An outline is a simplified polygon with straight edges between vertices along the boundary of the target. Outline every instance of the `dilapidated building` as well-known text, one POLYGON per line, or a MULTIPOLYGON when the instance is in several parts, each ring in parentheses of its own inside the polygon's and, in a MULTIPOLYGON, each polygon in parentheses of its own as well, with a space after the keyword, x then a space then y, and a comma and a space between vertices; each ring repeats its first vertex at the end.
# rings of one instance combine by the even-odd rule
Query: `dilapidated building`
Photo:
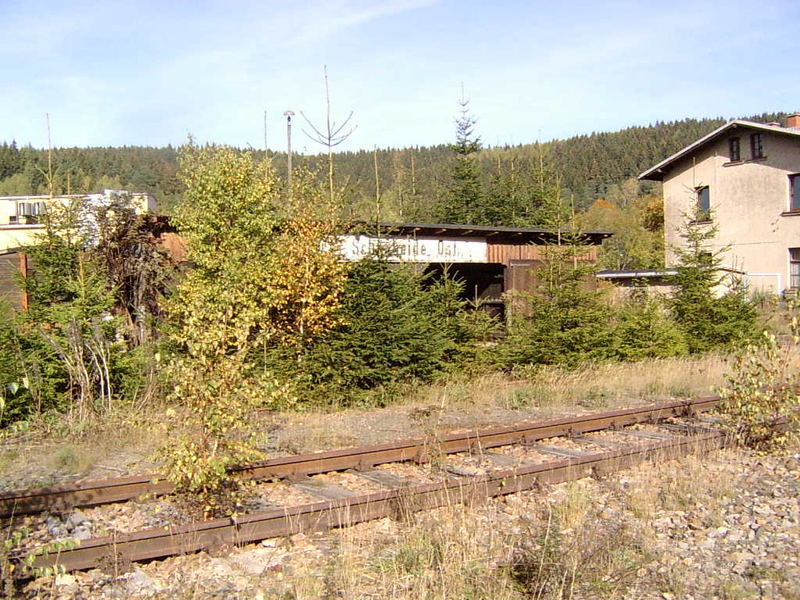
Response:
MULTIPOLYGON (((531 291, 535 285, 535 268, 542 264, 544 248, 548 245, 565 241, 565 236, 549 229, 446 224, 382 223, 375 227, 358 224, 353 227, 353 232, 341 238, 341 252, 347 260, 357 260, 383 247, 382 255, 389 261, 423 264, 428 271, 439 272, 447 269, 449 273, 464 282, 466 298, 478 301, 499 317, 504 312, 504 293, 512 291, 531 291)), ((580 232, 581 245, 577 254, 581 261, 595 264, 602 241, 613 234, 609 231, 594 230, 580 232)))

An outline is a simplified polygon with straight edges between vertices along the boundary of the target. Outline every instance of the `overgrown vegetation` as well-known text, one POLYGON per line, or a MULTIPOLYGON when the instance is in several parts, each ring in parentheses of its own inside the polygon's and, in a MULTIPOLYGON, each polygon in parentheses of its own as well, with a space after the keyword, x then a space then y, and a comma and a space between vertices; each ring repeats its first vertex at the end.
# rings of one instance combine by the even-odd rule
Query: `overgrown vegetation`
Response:
POLYGON ((459 298, 463 286, 446 275, 436 281, 412 266, 391 265, 378 255, 361 260, 353 266, 343 290, 338 325, 309 344, 295 356, 282 348, 267 359, 269 365, 283 372, 294 372, 298 395, 316 403, 344 406, 367 402, 380 404, 404 383, 432 381, 439 374, 464 369, 480 352, 480 343, 498 324, 483 313, 470 310, 469 303, 459 298))
MULTIPOLYGON (((377 255, 354 265, 351 271, 333 253, 341 208, 319 189, 308 174, 297 173, 294 195, 287 196, 270 164, 229 148, 200 149, 190 145, 184 153, 183 166, 187 197, 176 220, 189 247, 191 264, 170 303, 161 302, 171 275, 149 232, 128 212, 102 209, 89 219, 85 210, 66 207, 62 216, 50 215, 47 233, 31 253, 37 269, 26 283, 32 308, 16 325, 4 327, 0 347, 4 356, 5 418, 20 418, 20 408, 71 410, 78 420, 113 405, 117 396, 146 398, 154 394, 157 367, 173 358, 171 375, 188 384, 173 389, 172 403, 196 415, 206 414, 187 399, 239 395, 242 415, 256 404, 278 407, 382 403, 406 383, 431 381, 442 373, 480 368, 489 362, 504 367, 544 364, 567 364, 610 359, 636 360, 696 353, 741 342, 754 332, 755 308, 740 287, 717 297, 719 258, 706 250, 714 232, 687 224, 674 298, 666 302, 637 291, 620 305, 612 305, 605 290, 593 287, 593 271, 579 236, 573 208, 565 200, 558 177, 542 161, 536 175, 540 213, 554 232, 552 245, 543 249, 541 264, 534 270, 535 291, 509 298, 510 326, 500 342, 489 341, 500 325, 463 300, 459 282, 446 276, 434 281, 415 268, 392 266, 377 255), (168 346, 156 348, 156 325, 167 307, 168 346), (22 335, 25 326, 38 335, 22 335)), ((218 448, 213 436, 227 436, 238 420, 238 410, 216 407, 205 418, 219 421, 211 438, 200 444, 218 448)), ((471 145, 471 119, 465 120, 462 145, 471 145)))
POLYGON ((6 422, 53 410, 66 413, 73 423, 83 423, 93 415, 125 407, 134 408, 155 395, 154 356, 142 341, 155 339, 154 320, 168 270, 166 257, 157 250, 154 236, 142 218, 135 215, 127 197, 119 195, 110 205, 94 206, 77 199, 65 205, 53 203, 45 216, 45 230, 26 252, 35 268, 22 283, 29 298, 29 310, 16 314, 4 309, 0 337, 0 354, 3 358, 4 408, 2 418, 6 422))
MULTIPOLYGON (((493 178, 491 195, 506 194, 502 215, 486 201, 487 188, 476 158, 480 145, 465 105, 460 117, 446 220, 485 220, 546 227, 554 233, 531 274, 534 290, 506 297, 508 323, 500 323, 464 298, 462 283, 445 272, 435 278, 417 266, 390 264, 380 253, 349 265, 337 253, 345 210, 329 178, 324 186, 303 169, 296 171, 289 191, 269 162, 228 147, 186 145, 180 155, 183 196, 174 218, 189 253, 187 265, 179 274, 156 246, 153 223, 136 216, 122 197, 108 206, 88 206, 79 201, 47 210, 45 235, 28 251, 35 268, 24 283, 32 304, 25 314, 2 313, 0 422, 9 422, 52 410, 66 413, 74 424, 123 408, 135 410, 156 397, 166 402, 172 436, 160 455, 176 488, 198 496, 205 514, 234 509, 230 468, 258 456, 249 417, 257 408, 286 409, 385 404, 413 385, 432 382, 444 374, 474 373, 500 368, 535 374, 531 367, 617 360, 632 361, 702 353, 739 344, 755 332, 755 306, 736 284, 720 295, 719 257, 706 248, 715 232, 687 223, 673 299, 651 298, 639 290, 617 305, 596 284, 589 247, 583 245, 574 203, 541 148, 533 171, 493 178)), ((632 208, 641 233, 604 252, 622 265, 654 265, 653 254, 644 251, 659 231, 658 207, 638 197, 638 186, 618 189, 618 205, 632 208)), ((586 406, 603 406, 603 392, 592 389, 583 400, 586 406)), ((532 390, 509 401, 521 407, 538 401, 532 390)))
POLYGON ((690 353, 703 352, 715 347, 737 344, 753 338, 756 333, 756 307, 739 278, 721 268, 723 250, 713 251, 710 244, 717 234, 716 227, 702 223, 696 223, 688 216, 680 234, 686 243, 673 249, 678 259, 677 272, 672 282, 676 289, 669 305, 686 339, 690 353))
POLYGON ((648 295, 646 290, 634 288, 629 296, 617 307, 616 318, 610 346, 611 356, 627 361, 637 361, 653 358, 679 357, 688 354, 686 338, 681 329, 677 327, 669 311, 668 302, 663 298, 648 295))
POLYGON ((790 340, 780 343, 774 333, 765 331, 761 339, 751 342, 734 355, 731 374, 727 377, 727 385, 719 391, 724 399, 724 411, 729 418, 728 427, 738 442, 764 453, 780 450, 796 443, 800 435, 800 394, 797 387, 798 350, 800 346, 800 325, 795 313, 792 317, 790 340))
POLYGON ((578 262, 579 245, 553 246, 544 251, 542 267, 536 270, 538 285, 534 293, 520 293, 510 302, 516 305, 507 337, 499 345, 498 354, 501 364, 573 364, 582 361, 603 359, 609 357, 611 334, 609 323, 611 309, 602 292, 591 287, 590 280, 594 267, 578 262))
POLYGON ((179 429, 162 454, 167 464, 167 475, 179 489, 198 496, 206 513, 219 511, 224 489, 230 485, 229 467, 255 458, 249 415, 259 406, 285 406, 293 404, 285 388, 285 375, 258 364, 254 358, 279 346, 293 355, 335 325, 346 268, 330 244, 336 225, 334 211, 318 188, 296 177, 290 198, 285 197, 269 164, 226 147, 199 147, 189 144, 182 153, 182 169, 188 194, 178 224, 185 238, 192 267, 183 276, 167 307, 171 322, 170 339, 176 350, 168 372, 174 386, 169 398, 181 416, 179 429))

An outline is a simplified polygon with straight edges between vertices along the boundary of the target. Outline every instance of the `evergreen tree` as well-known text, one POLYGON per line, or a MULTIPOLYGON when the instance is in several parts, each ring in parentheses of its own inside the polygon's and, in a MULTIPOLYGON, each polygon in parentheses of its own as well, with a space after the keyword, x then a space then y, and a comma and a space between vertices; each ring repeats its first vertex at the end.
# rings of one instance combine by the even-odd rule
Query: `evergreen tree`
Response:
POLYGON ((507 336, 498 347, 497 355, 502 365, 535 364, 574 364, 579 361, 605 358, 609 356, 610 329, 609 324, 611 311, 603 290, 593 289, 589 283, 594 269, 574 260, 581 247, 573 245, 548 247, 543 266, 535 271, 539 284, 533 294, 519 293, 507 336))
POLYGON ((507 336, 499 346, 497 354, 503 365, 568 363, 609 357, 611 329, 609 325, 611 311, 604 292, 593 287, 595 267, 585 260, 584 241, 575 226, 574 215, 560 193, 558 176, 554 174, 552 179, 541 179, 542 190, 548 190, 542 212, 546 217, 544 226, 555 232, 551 243, 543 249, 542 265, 532 271, 538 283, 533 293, 517 293, 510 298, 511 323, 507 336))
POLYGON ((22 170, 23 163, 17 145, 13 140, 11 144, 3 143, 0 147, 0 180, 7 178, 22 170))
POLYGON ((485 195, 481 175, 481 169, 476 158, 481 148, 480 138, 476 136, 474 131, 476 120, 469 114, 468 101, 462 98, 459 102, 460 115, 456 120, 456 143, 450 147, 455 154, 451 172, 451 181, 448 192, 439 214, 439 221, 451 223, 484 224, 484 207, 485 195))
POLYGON ((663 298, 648 295, 646 289, 634 289, 626 300, 616 311, 616 325, 613 332, 612 351, 614 356, 624 360, 636 360, 685 355, 689 351, 682 331, 673 321, 663 298))
POLYGON ((673 248, 678 258, 677 274, 672 279, 675 290, 671 303, 671 308, 680 327, 684 332, 690 353, 695 353, 707 351, 717 346, 734 344, 749 339, 755 334, 756 310, 754 303, 749 299, 741 281, 720 269, 725 249, 712 251, 710 245, 717 233, 717 227, 694 224, 688 217, 680 235, 685 241, 685 245, 673 248), (722 289, 727 290, 720 295, 722 289))
POLYGON ((283 348, 277 348, 268 359, 273 370, 296 373, 297 395, 327 404, 345 405, 367 401, 378 402, 401 384, 432 381, 437 375, 450 369, 462 367, 475 359, 488 332, 497 325, 482 312, 468 310, 467 302, 461 299, 464 285, 445 274, 434 280, 409 264, 390 264, 378 253, 353 264, 343 291, 339 326, 310 344, 298 356, 290 354, 283 348))
POLYGON ((550 158, 543 147, 537 144, 533 154, 516 149, 503 149, 497 154, 495 171, 491 178, 484 211, 487 224, 522 227, 544 227, 552 217, 552 203, 548 200, 557 194, 558 178, 555 174, 550 158))

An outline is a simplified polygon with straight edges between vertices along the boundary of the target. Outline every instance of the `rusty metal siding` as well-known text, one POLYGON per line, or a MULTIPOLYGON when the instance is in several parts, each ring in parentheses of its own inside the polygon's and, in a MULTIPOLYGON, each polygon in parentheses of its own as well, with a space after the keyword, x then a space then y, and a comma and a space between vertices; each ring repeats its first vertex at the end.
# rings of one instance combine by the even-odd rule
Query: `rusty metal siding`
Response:
MULTIPOLYGON (((498 263, 508 266, 514 261, 541 261, 543 257, 543 251, 548 246, 525 243, 516 244, 510 243, 502 243, 487 241, 487 248, 488 262, 493 263, 498 263)), ((579 260, 594 263, 596 263, 598 255, 598 246, 594 245, 588 245, 581 248, 579 252, 579 260)))
POLYGON ((541 260, 541 246, 525 243, 516 244, 510 243, 500 243, 487 241, 487 248, 488 262, 493 263, 499 263, 508 266, 512 260, 541 260))

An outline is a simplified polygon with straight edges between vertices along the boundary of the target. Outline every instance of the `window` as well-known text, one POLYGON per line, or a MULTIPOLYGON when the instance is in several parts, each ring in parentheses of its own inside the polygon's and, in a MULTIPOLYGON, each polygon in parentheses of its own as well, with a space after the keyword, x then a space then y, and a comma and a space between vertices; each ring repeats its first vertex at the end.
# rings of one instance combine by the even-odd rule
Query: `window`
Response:
POLYGON ((790 280, 789 283, 791 288, 796 289, 800 288, 800 248, 789 248, 790 269, 789 276, 790 280))
POLYGON ((763 149, 762 133, 755 133, 750 135, 751 155, 752 159, 764 158, 763 149))
POLYGON ((705 221, 710 220, 710 191, 708 186, 704 186, 696 188, 697 202, 697 214, 696 221, 705 221))
POLYGON ((732 162, 736 162, 741 160, 740 141, 740 137, 733 137, 729 139, 729 160, 732 162))
POLYGON ((800 212, 800 174, 794 174, 789 176, 790 186, 790 197, 789 212, 800 212))
POLYGON ((10 222, 24 224, 33 224, 39 222, 38 216, 45 214, 46 206, 44 202, 22 202, 18 201, 16 205, 16 215, 11 218, 10 222))

